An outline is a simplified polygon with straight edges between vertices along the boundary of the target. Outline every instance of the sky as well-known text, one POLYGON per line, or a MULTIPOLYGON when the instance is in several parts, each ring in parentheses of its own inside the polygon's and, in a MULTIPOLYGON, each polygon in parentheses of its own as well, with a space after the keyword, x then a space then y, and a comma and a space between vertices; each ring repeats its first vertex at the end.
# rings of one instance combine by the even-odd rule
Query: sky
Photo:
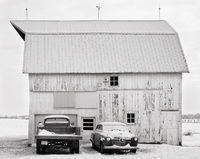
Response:
POLYGON ((97 20, 97 10, 96 6, 100 3, 102 7, 100 14, 100 20, 158 20, 158 8, 161 7, 161 19, 165 20, 178 32, 189 68, 190 72, 183 75, 182 94, 183 114, 190 113, 200 113, 200 0, 100 0, 102 1, 96 0, 0 0, 0 115, 19 115, 28 114, 29 108, 29 90, 28 75, 22 73, 24 42, 10 24, 9 20, 24 20, 26 17, 25 12, 25 8, 28 8, 28 16, 29 20, 97 20))

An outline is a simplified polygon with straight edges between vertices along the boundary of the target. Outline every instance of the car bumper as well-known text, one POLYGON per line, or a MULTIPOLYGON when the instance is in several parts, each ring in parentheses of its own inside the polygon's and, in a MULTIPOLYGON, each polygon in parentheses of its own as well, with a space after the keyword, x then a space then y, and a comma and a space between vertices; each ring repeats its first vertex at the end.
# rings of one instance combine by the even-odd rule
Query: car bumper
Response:
POLYGON ((109 150, 129 150, 138 149, 138 147, 134 146, 130 146, 130 144, 128 144, 124 146, 111 145, 113 146, 104 146, 104 149, 109 150))

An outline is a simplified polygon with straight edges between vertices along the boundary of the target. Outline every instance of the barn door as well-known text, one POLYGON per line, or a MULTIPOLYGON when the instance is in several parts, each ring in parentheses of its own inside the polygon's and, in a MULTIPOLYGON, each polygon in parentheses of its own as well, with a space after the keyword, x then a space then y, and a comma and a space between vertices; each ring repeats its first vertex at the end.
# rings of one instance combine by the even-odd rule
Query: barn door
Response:
POLYGON ((179 140, 181 141, 179 134, 179 125, 177 124, 180 124, 181 120, 180 118, 179 111, 163 111, 161 112, 162 114, 161 122, 162 124, 161 135, 162 139, 161 137, 163 143, 165 143, 173 145, 177 145, 179 144, 179 140))
POLYGON ((159 108, 158 97, 157 98, 158 93, 155 91, 148 91, 144 92, 140 92, 138 93, 139 97, 139 103, 138 107, 139 111, 138 110, 139 115, 138 126, 139 131, 138 135, 139 135, 140 142, 149 143, 159 143, 161 142, 160 131, 160 112, 159 108))
POLYGON ((115 91, 101 91, 99 94, 99 119, 100 123, 102 121, 119 121, 119 92, 115 91))

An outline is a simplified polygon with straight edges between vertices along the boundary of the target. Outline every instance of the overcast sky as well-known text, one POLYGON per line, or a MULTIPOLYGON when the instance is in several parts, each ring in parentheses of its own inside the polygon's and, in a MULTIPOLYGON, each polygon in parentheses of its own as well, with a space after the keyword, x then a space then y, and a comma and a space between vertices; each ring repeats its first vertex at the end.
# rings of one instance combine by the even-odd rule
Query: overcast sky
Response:
MULTIPOLYGON (((9 115, 22 114, 28 114, 29 101, 28 88, 28 75, 22 73, 24 42, 13 28, 9 22, 9 20, 25 20, 25 8, 28 7, 28 15, 30 20, 36 20, 40 19, 45 20, 56 20, 97 19, 97 10, 95 6, 99 4, 99 0, 0 0, 0 115, 9 114, 9 115)), ((100 15, 100 19, 105 20, 116 19, 125 20, 129 19, 130 20, 147 20, 158 19, 158 7, 161 6, 161 19, 168 21, 170 25, 172 25, 179 34, 188 65, 190 70, 190 74, 183 74, 183 113, 200 113, 200 0, 102 0, 101 3, 102 7, 100 15)))

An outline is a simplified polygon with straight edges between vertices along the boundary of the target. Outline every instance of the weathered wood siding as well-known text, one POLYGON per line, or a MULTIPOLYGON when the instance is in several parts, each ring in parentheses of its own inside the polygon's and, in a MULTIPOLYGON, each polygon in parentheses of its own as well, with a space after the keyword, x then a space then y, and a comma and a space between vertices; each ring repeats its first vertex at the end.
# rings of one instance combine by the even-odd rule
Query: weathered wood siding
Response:
MULTIPOLYGON (((83 95, 83 93, 81 93, 81 98, 79 97, 78 96, 78 101, 79 101, 76 108, 68 108, 56 109, 54 106, 54 97, 53 99, 54 92, 32 92, 31 90, 30 95, 30 107, 29 112, 30 116, 29 123, 29 143, 34 143, 34 138, 36 130, 35 124, 36 126, 38 121, 36 118, 37 116, 41 116, 55 114, 67 114, 76 115, 77 117, 75 125, 80 126, 81 126, 81 118, 84 117, 94 117, 98 116, 96 109, 97 109, 97 99, 94 98, 97 97, 95 92, 94 91, 93 99, 89 100, 86 105, 86 101, 82 98, 83 95), (80 104, 82 101, 83 105, 80 104), (93 107, 90 106, 93 104, 93 107), (86 107, 89 105, 89 108, 86 107)), ((87 92, 86 92, 84 96, 87 96, 87 92)))
POLYGON ((110 74, 65 74, 61 75, 57 74, 53 75, 40 75, 30 74, 29 78, 30 80, 30 114, 52 113, 57 114, 61 113, 74 114, 78 114, 78 125, 81 126, 81 117, 91 116, 96 117, 96 121, 116 121, 127 122, 126 115, 128 113, 135 113, 136 117, 136 124, 128 124, 130 130, 139 136, 140 142, 154 143, 158 142, 178 145, 181 141, 181 91, 182 73, 149 74, 118 74, 119 78, 119 87, 109 87, 109 80, 110 74), (70 108, 58 110, 55 110, 53 106, 53 93, 58 92, 75 92, 77 95, 76 102, 76 108, 70 108), (90 99, 97 101, 90 104, 90 99), (87 98, 82 94, 88 93, 87 98), (86 110, 90 108, 90 111, 86 110))

